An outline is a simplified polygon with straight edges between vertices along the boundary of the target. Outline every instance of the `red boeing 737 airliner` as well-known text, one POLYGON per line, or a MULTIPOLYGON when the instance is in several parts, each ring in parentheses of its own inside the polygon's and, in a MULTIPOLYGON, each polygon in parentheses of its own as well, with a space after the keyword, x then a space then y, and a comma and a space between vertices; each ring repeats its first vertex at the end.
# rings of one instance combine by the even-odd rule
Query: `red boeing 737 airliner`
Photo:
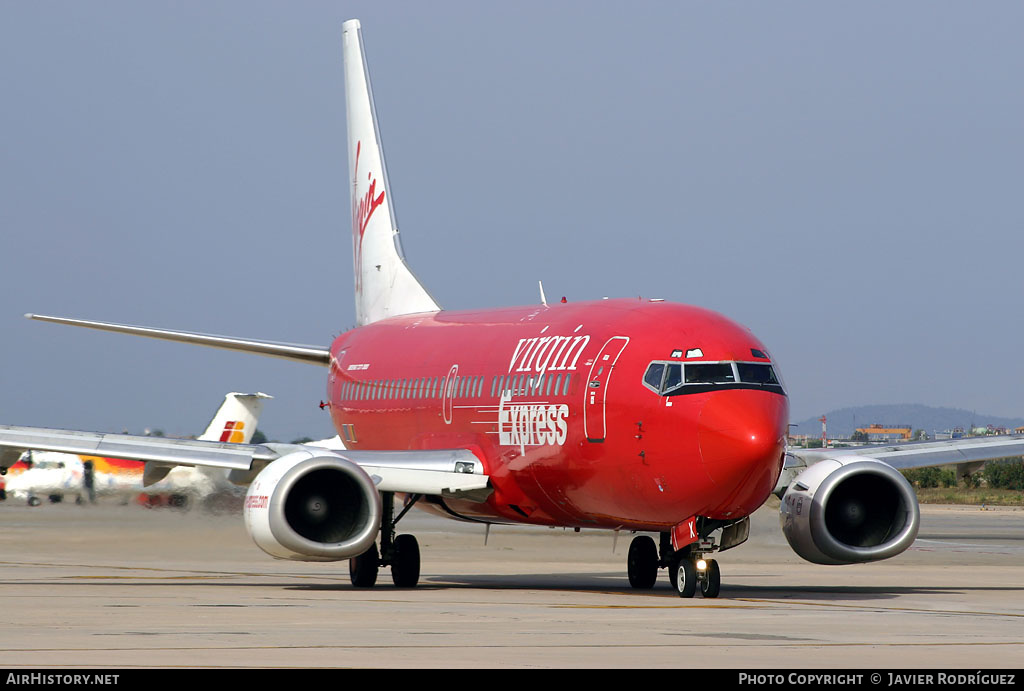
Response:
POLYGON ((844 449, 786 450, 789 399, 769 351, 748 329, 708 310, 655 300, 606 300, 462 312, 442 310, 406 265, 395 220, 358 21, 343 25, 357 327, 339 336, 328 349, 36 315, 32 318, 266 355, 327 367, 327 407, 346 449, 332 450, 311 445, 227 444, 19 427, 0 427, 0 467, 7 468, 26 448, 147 461, 147 477, 159 478, 176 465, 226 468, 232 482, 249 486, 243 514, 249 534, 264 551, 278 558, 314 561, 348 560, 354 585, 373 586, 380 566, 389 566, 396 586, 415 586, 420 574, 419 544, 412 535, 396 535, 396 525, 412 505, 460 520, 637 531, 635 537, 628 552, 628 580, 636 588, 652 588, 662 567, 683 597, 720 594, 720 570, 712 555, 745 542, 751 515, 773 492, 782 497, 782 530, 797 554, 819 564, 849 564, 893 557, 909 547, 918 532, 919 514, 915 493, 897 469, 955 463, 964 465, 1024 453, 1022 436, 844 449))

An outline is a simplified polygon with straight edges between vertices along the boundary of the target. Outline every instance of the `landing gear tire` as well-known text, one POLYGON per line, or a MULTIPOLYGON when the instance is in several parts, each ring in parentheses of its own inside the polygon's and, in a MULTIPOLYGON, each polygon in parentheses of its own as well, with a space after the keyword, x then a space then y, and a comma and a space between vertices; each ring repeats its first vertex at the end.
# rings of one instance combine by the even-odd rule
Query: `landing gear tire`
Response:
POLYGON ((28 498, 27 502, 29 506, 38 506, 41 504, 41 500, 37 497, 33 497, 28 498))
POLYGON ((361 555, 349 560, 349 572, 352 585, 358 588, 368 588, 374 586, 377 579, 379 563, 379 554, 375 542, 368 550, 361 555))
POLYGON ((668 573, 672 590, 677 590, 678 586, 678 570, 682 561, 689 559, 690 550, 690 546, 686 546, 679 550, 673 553, 668 569, 668 573))
POLYGON ((711 559, 707 560, 706 576, 700 583, 701 592, 703 597, 708 598, 717 598, 720 592, 720 569, 716 560, 711 559))
POLYGON ((691 598, 695 595, 697 583, 696 568, 694 562, 690 559, 684 558, 679 563, 676 582, 678 597, 685 598, 691 598))
POLYGON ((636 536, 631 543, 627 558, 627 569, 630 585, 637 589, 651 589, 657 580, 658 570, 658 552, 654 540, 648 536, 636 536))
POLYGON ((391 566, 391 574, 394 585, 401 588, 412 588, 417 585, 420 573, 420 552, 418 542, 413 535, 404 534, 396 536, 393 547, 393 554, 391 566))

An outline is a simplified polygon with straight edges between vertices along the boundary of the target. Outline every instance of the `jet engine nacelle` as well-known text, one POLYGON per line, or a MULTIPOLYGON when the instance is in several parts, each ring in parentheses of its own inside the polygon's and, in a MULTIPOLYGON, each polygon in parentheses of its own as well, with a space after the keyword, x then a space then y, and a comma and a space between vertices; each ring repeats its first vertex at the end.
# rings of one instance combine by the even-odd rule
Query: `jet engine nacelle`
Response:
POLYGON ((910 483, 893 467, 877 459, 858 457, 843 460, 829 459, 816 463, 798 475, 784 494, 780 508, 782 529, 791 547, 804 559, 817 564, 848 564, 886 559, 901 553, 913 543, 919 528, 920 514, 916 495, 910 483))
POLYGON ((380 526, 382 511, 381 498, 373 481, 359 465, 327 450, 301 451, 290 453, 271 463, 258 474, 247 491, 243 512, 248 533, 262 550, 277 558, 305 561, 331 561, 348 559, 362 554, 374 543, 380 526))

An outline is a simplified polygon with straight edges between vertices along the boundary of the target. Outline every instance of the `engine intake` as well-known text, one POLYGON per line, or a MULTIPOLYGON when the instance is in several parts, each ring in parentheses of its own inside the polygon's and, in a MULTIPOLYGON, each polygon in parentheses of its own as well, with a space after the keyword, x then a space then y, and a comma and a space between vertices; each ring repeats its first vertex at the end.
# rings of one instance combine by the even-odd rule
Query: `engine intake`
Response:
POLYGON ((819 564, 847 564, 880 560, 898 555, 912 544, 918 532, 920 515, 916 494, 908 481, 892 467, 877 459, 858 457, 847 460, 829 459, 815 464, 796 477, 783 497, 780 509, 782 529, 791 547, 804 559, 819 564))
POLYGON ((315 452, 302 450, 291 453, 271 463, 259 473, 248 489, 244 506, 244 517, 249 534, 261 549, 274 557, 306 561, 331 561, 348 559, 364 553, 375 541, 380 525, 382 508, 380 496, 372 479, 360 466, 341 455, 319 450, 315 452))

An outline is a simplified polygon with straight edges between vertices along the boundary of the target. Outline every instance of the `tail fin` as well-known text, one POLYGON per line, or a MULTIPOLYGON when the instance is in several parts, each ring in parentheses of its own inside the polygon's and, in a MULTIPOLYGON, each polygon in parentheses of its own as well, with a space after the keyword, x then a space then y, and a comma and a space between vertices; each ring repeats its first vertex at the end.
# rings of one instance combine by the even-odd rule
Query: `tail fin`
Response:
POLYGON ((348 20, 343 25, 343 34, 349 157, 352 185, 352 216, 356 309, 358 325, 363 325, 393 316, 422 312, 438 311, 440 307, 412 273, 405 261, 394 211, 363 47, 359 20, 348 20))
POLYGON ((259 417, 262 411, 263 401, 272 397, 262 393, 249 394, 235 393, 230 393, 225 396, 224 401, 214 416, 207 429, 198 439, 205 440, 238 443, 249 443, 255 431, 259 417))

